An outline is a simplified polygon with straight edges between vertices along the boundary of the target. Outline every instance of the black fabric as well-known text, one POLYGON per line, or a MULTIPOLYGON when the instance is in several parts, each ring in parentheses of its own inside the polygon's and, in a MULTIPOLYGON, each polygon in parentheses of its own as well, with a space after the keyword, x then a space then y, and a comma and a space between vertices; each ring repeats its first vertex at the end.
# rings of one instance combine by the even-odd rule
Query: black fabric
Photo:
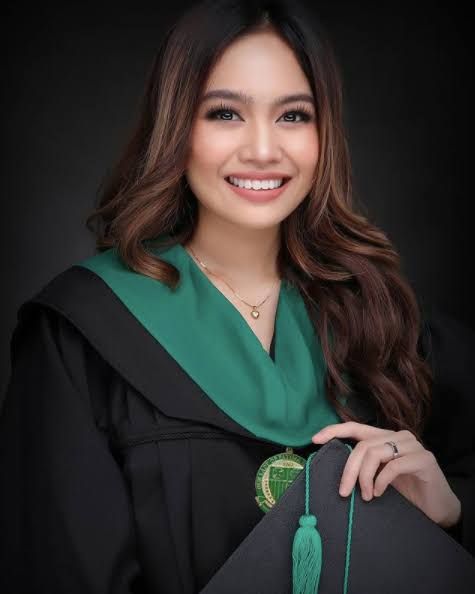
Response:
MULTIPOLYGON (((266 458, 282 451, 282 445, 259 439, 224 414, 138 322, 100 278, 82 267, 73 267, 58 276, 19 309, 17 325, 11 341, 12 370, 0 419, 0 590, 1 594, 44 593, 115 593, 191 594, 200 591, 265 516, 254 501, 254 481, 258 468, 266 458)), ((465 550, 475 553, 474 491, 475 477, 474 433, 471 426, 475 413, 470 371, 473 366, 473 335, 449 319, 438 317, 428 322, 424 345, 436 368, 435 406, 425 437, 462 502, 463 520, 456 535, 465 550)), ((362 422, 375 423, 371 404, 360 395, 352 393, 349 403, 362 422)), ((305 458, 319 447, 312 445, 294 450, 305 458)))
POLYGON ((475 556, 475 432, 473 428, 473 422, 475 418, 475 392, 471 370, 475 367, 475 335, 474 331, 435 307, 424 307, 423 311, 425 320, 421 339, 422 345, 421 352, 429 361, 434 377, 432 396, 432 410, 427 422, 422 440, 424 447, 434 453, 451 487, 462 503, 462 516, 458 523, 446 530, 475 556))

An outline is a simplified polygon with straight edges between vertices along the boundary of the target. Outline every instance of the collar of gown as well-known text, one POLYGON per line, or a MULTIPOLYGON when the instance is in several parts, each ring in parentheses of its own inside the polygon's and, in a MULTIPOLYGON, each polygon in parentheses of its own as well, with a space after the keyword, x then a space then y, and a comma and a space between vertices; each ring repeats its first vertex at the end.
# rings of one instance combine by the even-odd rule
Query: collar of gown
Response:
MULTIPOLYGON (((147 247, 155 256, 175 266, 180 271, 180 281, 175 290, 170 289, 166 284, 126 268, 114 247, 88 258, 59 275, 35 299, 56 308, 80 328, 96 348, 139 390, 166 414, 180 418, 209 423, 226 430, 291 447, 302 447, 311 443, 311 438, 321 427, 342 421, 325 397, 326 366, 320 344, 298 289, 284 279, 281 284, 275 320, 275 355, 272 359, 239 311, 213 284, 181 244, 153 246, 153 242, 147 247), (174 365, 172 374, 160 372, 167 363, 174 365), (87 301, 93 306, 85 309, 87 301)), ((365 422, 372 421, 372 411, 365 408, 364 402, 350 394, 346 402, 365 422)))

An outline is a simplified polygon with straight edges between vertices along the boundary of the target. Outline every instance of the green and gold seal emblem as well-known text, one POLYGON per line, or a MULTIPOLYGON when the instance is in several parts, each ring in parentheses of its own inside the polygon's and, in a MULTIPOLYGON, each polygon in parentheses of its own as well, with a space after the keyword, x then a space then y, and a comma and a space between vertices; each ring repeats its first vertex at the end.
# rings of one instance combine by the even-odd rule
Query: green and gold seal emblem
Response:
POLYGON ((304 458, 293 453, 292 448, 288 447, 285 452, 273 456, 265 460, 260 467, 256 475, 255 483, 256 495, 255 499, 261 510, 267 513, 304 468, 306 461, 304 458))

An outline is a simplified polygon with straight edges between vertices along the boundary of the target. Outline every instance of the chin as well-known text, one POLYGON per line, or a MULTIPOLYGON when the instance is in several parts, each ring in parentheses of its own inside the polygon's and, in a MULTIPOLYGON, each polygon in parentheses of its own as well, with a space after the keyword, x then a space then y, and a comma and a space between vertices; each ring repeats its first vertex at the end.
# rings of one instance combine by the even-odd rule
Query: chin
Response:
POLYGON ((279 226, 283 219, 282 217, 275 212, 274 213, 267 207, 264 213, 264 209, 258 213, 256 209, 242 208, 232 209, 232 212, 228 210, 224 213, 215 213, 216 216, 226 220, 226 223, 249 229, 258 230, 271 229, 279 226))

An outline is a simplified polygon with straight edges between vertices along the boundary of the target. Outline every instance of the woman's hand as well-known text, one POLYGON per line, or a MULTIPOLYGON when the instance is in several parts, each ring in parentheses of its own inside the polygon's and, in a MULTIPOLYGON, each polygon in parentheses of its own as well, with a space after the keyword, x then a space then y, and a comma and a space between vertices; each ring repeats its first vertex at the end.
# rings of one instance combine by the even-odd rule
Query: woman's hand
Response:
POLYGON ((393 431, 379 428, 351 421, 326 426, 312 437, 312 443, 322 444, 333 438, 352 438, 358 442, 350 454, 344 469, 340 485, 340 495, 345 496, 350 494, 358 478, 363 499, 369 501, 373 496, 380 496, 390 484, 435 522, 445 529, 458 522, 461 512, 461 503, 450 487, 433 453, 423 447, 413 434, 407 430, 393 431), (393 460, 393 449, 386 441, 395 441, 400 455, 393 460))

